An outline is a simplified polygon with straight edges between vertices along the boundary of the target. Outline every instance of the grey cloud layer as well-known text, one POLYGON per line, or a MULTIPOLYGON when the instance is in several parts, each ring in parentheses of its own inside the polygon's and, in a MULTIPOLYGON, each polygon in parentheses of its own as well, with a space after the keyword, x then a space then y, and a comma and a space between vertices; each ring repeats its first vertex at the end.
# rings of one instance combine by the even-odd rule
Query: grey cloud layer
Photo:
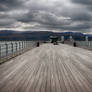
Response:
POLYGON ((57 0, 38 0, 40 1, 34 0, 0 0, 0 28, 13 28, 21 26, 20 27, 22 28, 31 30, 32 29, 37 29, 38 27, 38 30, 42 28, 42 29, 53 30, 70 31, 76 31, 87 32, 91 29, 92 19, 92 13, 90 9, 88 8, 91 8, 90 4, 92 4, 92 1, 90 0, 57 0))
POLYGON ((19 0, 0 0, 0 11, 4 11, 11 10, 17 8, 18 8, 23 5, 23 2, 19 0))
POLYGON ((71 0, 75 3, 87 5, 92 5, 92 0, 71 0))

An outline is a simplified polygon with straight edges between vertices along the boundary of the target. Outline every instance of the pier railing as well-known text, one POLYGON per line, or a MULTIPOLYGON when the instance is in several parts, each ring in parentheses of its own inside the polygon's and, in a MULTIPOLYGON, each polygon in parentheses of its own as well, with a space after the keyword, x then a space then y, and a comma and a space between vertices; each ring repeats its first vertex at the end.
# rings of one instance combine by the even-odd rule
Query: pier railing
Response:
POLYGON ((88 49, 92 49, 92 41, 76 41, 78 47, 87 48, 88 49))
POLYGON ((36 42, 28 41, 13 41, 11 42, 0 42, 0 63, 4 62, 5 61, 18 55, 30 49, 31 49, 36 46, 36 42))
POLYGON ((72 40, 74 41, 65 41, 65 44, 72 45, 73 47, 74 43, 75 42, 77 47, 79 47, 87 49, 92 50, 92 41, 78 41, 72 40))

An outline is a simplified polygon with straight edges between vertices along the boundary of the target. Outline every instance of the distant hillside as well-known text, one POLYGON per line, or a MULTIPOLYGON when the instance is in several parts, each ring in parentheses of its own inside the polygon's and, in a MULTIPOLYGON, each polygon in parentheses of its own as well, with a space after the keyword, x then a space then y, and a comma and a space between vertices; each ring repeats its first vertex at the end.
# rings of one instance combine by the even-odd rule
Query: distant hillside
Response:
POLYGON ((10 30, 12 31, 7 30, 4 30, 0 31, 0 40, 49 40, 49 36, 54 34, 52 33, 54 32, 43 31, 38 31, 40 32, 36 31, 37 32, 30 31, 23 31, 25 32, 16 31, 10 30))
MULTIPOLYGON (((49 37, 53 35, 54 37, 54 35, 59 37, 60 38, 62 37, 60 36, 65 36, 65 40, 67 40, 68 39, 70 35, 76 40, 85 40, 85 36, 87 36, 82 34, 83 33, 77 32, 56 32, 42 31, 22 31, 24 32, 9 30, 1 30, 0 33, 0 40, 34 40, 32 41, 37 40, 49 40, 49 37)), ((89 38, 90 38, 91 41, 92 39, 92 35, 91 34, 89 38)))

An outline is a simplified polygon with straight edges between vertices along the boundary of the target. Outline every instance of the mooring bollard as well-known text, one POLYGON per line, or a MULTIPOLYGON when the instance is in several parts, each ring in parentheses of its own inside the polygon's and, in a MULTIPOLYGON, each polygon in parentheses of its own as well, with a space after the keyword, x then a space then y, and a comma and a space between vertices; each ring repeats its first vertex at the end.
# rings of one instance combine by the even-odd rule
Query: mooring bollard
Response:
POLYGON ((37 43, 37 47, 39 47, 40 43, 38 41, 37 43))
POLYGON ((73 44, 74 48, 75 47, 77 46, 75 41, 73 44))
POLYGON ((64 44, 64 41, 62 41, 62 44, 64 44))

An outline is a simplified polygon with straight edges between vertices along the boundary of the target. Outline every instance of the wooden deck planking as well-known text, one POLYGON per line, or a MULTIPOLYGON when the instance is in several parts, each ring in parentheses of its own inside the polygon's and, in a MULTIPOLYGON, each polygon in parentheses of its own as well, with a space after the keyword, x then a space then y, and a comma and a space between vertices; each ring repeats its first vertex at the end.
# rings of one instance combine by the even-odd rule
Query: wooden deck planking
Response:
POLYGON ((0 92, 83 92, 92 92, 92 52, 90 51, 79 48, 75 48, 71 46, 59 44, 60 45, 44 44, 46 45, 41 45, 41 46, 34 49, 25 53, 24 54, 17 57, 4 64, 0 65, 0 92))

